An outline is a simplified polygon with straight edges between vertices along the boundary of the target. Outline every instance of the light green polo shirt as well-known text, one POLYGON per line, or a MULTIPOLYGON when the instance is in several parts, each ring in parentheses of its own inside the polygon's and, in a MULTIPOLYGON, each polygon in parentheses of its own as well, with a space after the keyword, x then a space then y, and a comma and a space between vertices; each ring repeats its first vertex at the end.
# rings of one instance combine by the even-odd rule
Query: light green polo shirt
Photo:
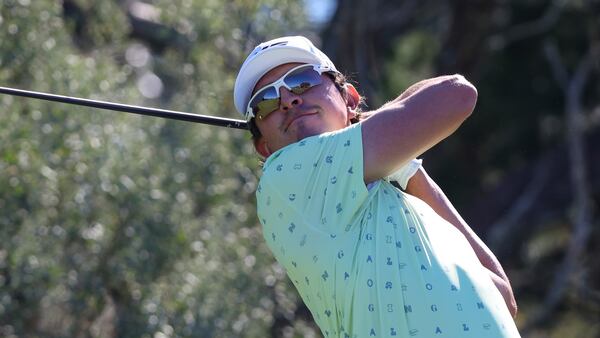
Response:
POLYGON ((515 324, 500 294, 464 236, 454 227, 439 216, 424 202, 397 189, 382 179, 367 189, 363 180, 363 159, 361 123, 342 130, 310 137, 281 149, 268 158, 256 193, 258 212, 266 241, 278 261, 286 270, 325 337, 357 338, 368 337, 520 337, 515 324))

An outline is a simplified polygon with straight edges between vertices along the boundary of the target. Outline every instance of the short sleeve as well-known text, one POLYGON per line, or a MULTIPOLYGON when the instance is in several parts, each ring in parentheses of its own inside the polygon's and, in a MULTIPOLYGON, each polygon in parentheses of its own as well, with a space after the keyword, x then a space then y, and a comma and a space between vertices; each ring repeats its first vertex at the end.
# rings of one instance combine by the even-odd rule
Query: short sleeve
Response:
POLYGON ((363 176, 363 158, 361 124, 356 124, 342 130, 310 137, 288 146, 273 154, 265 164, 257 193, 257 200, 259 217, 274 218, 291 213, 299 215, 308 223, 331 231, 348 225, 368 195, 363 176))

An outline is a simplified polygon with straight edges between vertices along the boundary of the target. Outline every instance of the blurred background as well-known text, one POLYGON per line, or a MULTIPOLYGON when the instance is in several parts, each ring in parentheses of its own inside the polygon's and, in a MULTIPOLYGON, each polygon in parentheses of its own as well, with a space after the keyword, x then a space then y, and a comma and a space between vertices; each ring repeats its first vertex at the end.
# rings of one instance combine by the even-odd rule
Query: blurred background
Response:
MULTIPOLYGON (((236 73, 247 53, 260 41, 288 34, 305 34, 326 52, 367 98, 368 107, 375 109, 420 79, 448 73, 463 73, 479 89, 479 100, 473 116, 451 137, 423 155, 425 166, 471 225, 498 255, 510 278, 521 310, 516 321, 524 337, 600 337, 600 251, 598 207, 600 200, 600 8, 599 0, 407 0, 403 1, 315 0, 104 0, 3 0, 0 5, 0 85, 203 114, 237 118, 231 94, 236 73)), ((247 132, 0 95, 0 337, 322 337, 285 273, 266 248, 256 216, 254 192, 261 169, 247 132)))

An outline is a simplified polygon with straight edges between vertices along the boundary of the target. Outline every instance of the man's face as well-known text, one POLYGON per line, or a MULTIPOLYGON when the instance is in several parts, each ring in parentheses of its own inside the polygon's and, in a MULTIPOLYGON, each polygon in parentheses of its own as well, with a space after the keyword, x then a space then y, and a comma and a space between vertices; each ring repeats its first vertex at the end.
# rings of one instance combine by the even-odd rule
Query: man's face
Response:
MULTIPOLYGON (((262 135, 256 144, 257 151, 266 158, 272 153, 288 145, 308 137, 343 128, 351 124, 350 119, 354 117, 354 112, 348 110, 346 102, 332 80, 326 75, 322 74, 322 83, 309 89, 301 94, 294 94, 284 87, 280 88, 280 107, 261 120, 257 119, 256 124, 262 135)), ((288 71, 301 64, 297 63, 289 63, 273 68, 258 81, 252 94, 256 93, 260 89, 276 81, 288 71)))

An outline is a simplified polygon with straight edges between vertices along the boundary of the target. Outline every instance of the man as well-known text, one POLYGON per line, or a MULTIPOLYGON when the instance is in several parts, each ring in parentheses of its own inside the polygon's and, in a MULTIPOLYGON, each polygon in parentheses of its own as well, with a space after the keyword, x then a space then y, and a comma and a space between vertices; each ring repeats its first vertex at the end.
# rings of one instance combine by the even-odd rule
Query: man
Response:
POLYGON ((421 81, 376 111, 359 114, 360 95, 351 84, 346 83, 329 58, 304 37, 295 36, 271 40, 256 47, 243 64, 236 80, 234 95, 236 107, 249 122, 257 152, 266 159, 257 192, 258 215, 263 226, 264 237, 278 261, 282 264, 326 337, 520 337, 511 315, 516 315, 516 305, 509 282, 497 259, 461 218, 440 189, 427 175, 415 158, 454 132, 473 110, 477 96, 476 88, 460 75, 444 76, 421 81), (406 194, 388 182, 390 174, 406 186, 406 194))

